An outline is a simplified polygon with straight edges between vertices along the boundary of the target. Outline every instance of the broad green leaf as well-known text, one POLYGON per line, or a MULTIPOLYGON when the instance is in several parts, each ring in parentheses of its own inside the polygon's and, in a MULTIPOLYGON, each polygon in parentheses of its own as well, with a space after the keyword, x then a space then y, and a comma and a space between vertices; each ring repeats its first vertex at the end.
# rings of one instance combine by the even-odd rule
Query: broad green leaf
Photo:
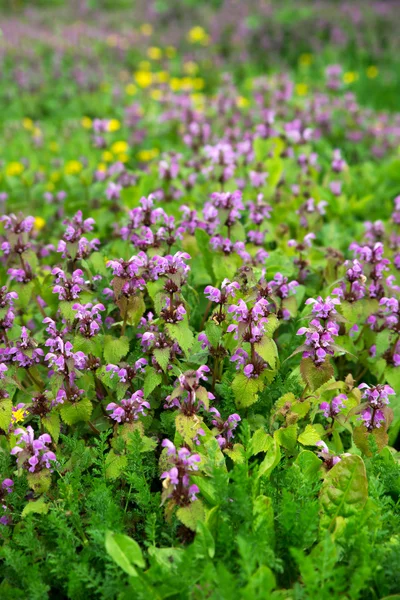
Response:
POLYGON ((24 508, 21 514, 22 519, 23 518, 30 514, 34 513, 39 514, 46 514, 49 509, 49 505, 45 503, 44 497, 42 497, 34 501, 28 503, 24 508))
POLYGON ((314 391, 321 387, 324 383, 328 382, 333 376, 333 367, 328 357, 321 366, 317 367, 314 363, 311 358, 303 358, 300 364, 300 371, 303 379, 309 387, 311 391, 314 391))
POLYGON ((29 486, 36 494, 42 494, 48 491, 50 487, 51 483, 51 475, 50 471, 46 470, 41 471, 36 473, 28 473, 27 478, 29 486))
POLYGON ((271 448, 267 452, 266 456, 260 465, 257 477, 265 476, 269 477, 273 470, 279 463, 281 456, 280 447, 275 435, 274 434, 273 442, 271 448))
POLYGON ((144 391, 144 396, 147 398, 157 386, 161 384, 162 380, 162 376, 160 373, 156 372, 154 368, 151 367, 146 369, 146 372, 143 391, 144 391))
POLYGON ((321 461, 314 452, 307 450, 302 450, 297 457, 294 464, 298 465, 303 475, 308 479, 312 480, 318 477, 322 463, 322 459, 321 461))
POLYGON ((0 400, 0 429, 4 429, 2 430, 7 431, 11 422, 12 416, 12 399, 8 398, 0 400))
POLYGON ((253 456, 261 452, 265 452, 271 448, 273 441, 271 435, 267 434, 263 428, 259 428, 261 429, 256 430, 252 437, 250 441, 250 446, 249 448, 250 456, 253 456))
POLYGON ((210 321, 206 324, 205 328, 205 332, 210 343, 213 347, 217 347, 219 343, 222 336, 223 331, 221 327, 217 325, 217 324, 210 321))
POLYGON ((362 510, 368 498, 368 482, 364 463, 361 457, 355 455, 345 456, 327 473, 320 492, 320 503, 324 514, 324 518, 320 524, 324 527, 329 527, 335 520, 339 516, 347 518, 356 514, 362 510))
POLYGON ((42 417, 41 422, 46 430, 50 435, 55 443, 57 443, 59 438, 60 430, 60 417, 58 412, 53 411, 46 416, 42 417))
POLYGON ((73 304, 75 304, 74 300, 70 302, 68 301, 60 301, 58 306, 59 306, 60 311, 63 318, 69 321, 73 321, 74 320, 76 315, 76 311, 72 309, 73 304))
POLYGON ((106 550, 108 554, 120 568, 130 576, 138 576, 137 570, 135 569, 134 565, 142 569, 146 566, 140 546, 135 540, 123 534, 116 534, 109 531, 106 533, 105 544, 106 550))
POLYGON ((104 358, 107 363, 116 364, 129 352, 129 339, 125 336, 117 338, 110 335, 104 336, 104 358))
POLYGON ((198 521, 196 529, 196 542, 200 542, 202 545, 206 554, 212 559, 215 554, 215 543, 214 538, 207 526, 203 521, 198 521))
POLYGON ((385 370, 385 378, 387 382, 391 386, 396 390, 400 390, 400 367, 387 367, 385 370))
POLYGON ((370 432, 368 430, 364 425, 360 425, 353 428, 353 440, 356 446, 367 456, 371 456, 371 453, 369 443, 370 438, 373 437, 377 445, 379 451, 383 449, 388 443, 388 433, 384 427, 377 428, 370 432))
POLYGON ((278 359, 278 352, 275 341, 264 335, 260 343, 255 344, 255 349, 258 354, 269 364, 270 368, 275 369, 278 359))
POLYGON ((233 380, 232 385, 232 389, 234 393, 236 406, 239 408, 245 408, 257 402, 258 398, 258 394, 264 387, 264 382, 259 378, 248 378, 242 373, 238 373, 233 380))
POLYGON ((197 434, 197 433, 200 428, 204 428, 203 420, 196 415, 192 416, 187 416, 180 413, 175 417, 175 422, 176 430, 183 439, 185 443, 190 445, 193 443, 193 439, 197 434))
POLYGON ((107 456, 105 463, 106 469, 106 477, 110 479, 115 479, 119 477, 126 468, 128 461, 127 457, 124 455, 120 455, 116 454, 112 448, 107 456))
POLYGON ((202 502, 198 499, 186 506, 178 508, 177 513, 176 513, 179 520, 187 527, 193 531, 196 531, 197 523, 205 521, 205 511, 202 502))
POLYGON ((224 454, 225 454, 230 457, 233 462, 236 463, 241 464, 245 462, 245 453, 244 448, 242 444, 237 443, 233 445, 233 448, 227 448, 223 450, 224 454))
POLYGON ((303 445, 312 446, 316 444, 317 442, 321 440, 321 433, 316 428, 309 424, 308 424, 305 429, 298 437, 298 441, 303 445))
POLYGON ((170 359, 170 349, 171 348, 167 347, 166 348, 158 349, 159 348, 154 349, 153 353, 156 360, 164 372, 166 372, 170 359))
POLYGON ((295 450, 297 442, 297 431, 298 427, 296 423, 284 428, 282 427, 275 432, 276 438, 280 445, 292 452, 295 450))
POLYGON ((91 401, 87 398, 85 398, 76 403, 66 402, 61 406, 60 411, 62 419, 67 425, 73 425, 81 421, 87 422, 90 418, 93 408, 91 401))
POLYGON ((193 334, 187 321, 183 321, 177 324, 166 324, 166 328, 172 340, 176 341, 184 352, 187 355, 195 340, 193 334))

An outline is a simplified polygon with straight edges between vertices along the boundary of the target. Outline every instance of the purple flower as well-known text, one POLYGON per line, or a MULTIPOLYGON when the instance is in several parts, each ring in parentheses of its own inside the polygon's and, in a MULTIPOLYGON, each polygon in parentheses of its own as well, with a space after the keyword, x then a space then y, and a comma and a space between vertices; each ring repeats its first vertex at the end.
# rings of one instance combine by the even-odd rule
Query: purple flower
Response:
POLYGON ((144 398, 143 390, 138 390, 132 394, 130 398, 121 400, 120 404, 112 403, 108 404, 106 408, 107 411, 112 411, 109 417, 119 423, 130 423, 138 420, 140 416, 147 416, 146 409, 150 410, 150 405, 144 398))
POLYGON ((49 450, 48 445, 53 443, 49 434, 42 434, 35 440, 33 428, 29 425, 25 430, 20 428, 15 430, 14 434, 19 438, 16 445, 11 450, 11 455, 18 455, 18 464, 20 468, 26 469, 33 473, 47 469, 51 471, 52 462, 56 461, 56 456, 53 452, 49 450))

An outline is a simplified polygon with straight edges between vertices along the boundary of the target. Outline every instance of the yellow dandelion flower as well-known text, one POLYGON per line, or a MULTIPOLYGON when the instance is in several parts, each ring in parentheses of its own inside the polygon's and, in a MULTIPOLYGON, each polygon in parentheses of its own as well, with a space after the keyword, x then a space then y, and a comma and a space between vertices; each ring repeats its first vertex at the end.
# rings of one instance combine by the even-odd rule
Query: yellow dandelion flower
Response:
POLYGON ((14 423, 18 423, 23 422, 24 418, 24 410, 22 409, 13 409, 12 414, 13 421, 14 423))
POLYGON ((351 84, 357 80, 358 78, 358 73, 351 71, 347 72, 346 71, 343 75, 343 82, 346 84, 351 84))
POLYGON ((152 25, 148 23, 145 23, 141 25, 140 29, 141 33, 145 36, 149 36, 153 33, 153 29, 152 25))
POLYGON ((74 175, 78 174, 82 171, 83 167, 82 163, 80 161, 76 160, 69 160, 65 165, 64 169, 64 173, 68 175, 74 175))
POLYGON ((17 176, 21 174, 24 170, 24 166, 21 162, 13 161, 8 164, 6 168, 6 175, 11 176, 17 176))
POLYGON ((120 121, 116 119, 110 119, 108 122, 107 127, 107 131, 112 133, 117 131, 120 129, 121 125, 120 121))
POLYGON ((97 166, 97 170, 103 172, 104 172, 108 169, 107 168, 106 164, 102 163, 99 163, 97 166))
POLYGON ((139 71, 135 73, 135 79, 138 85, 143 88, 146 88, 150 86, 152 82, 153 76, 152 78, 152 73, 148 71, 139 71))
POLYGON ((372 65, 367 68, 366 73, 368 78, 373 79, 377 77, 379 73, 379 71, 377 67, 373 65, 372 65))
POLYGON ((118 154, 125 153, 128 151, 129 147, 127 142, 120 140, 122 141, 117 141, 112 144, 111 146, 111 150, 114 154, 118 154))
POLYGON ((204 79, 199 77, 195 77, 193 81, 193 86, 195 90, 200 90, 204 89, 205 83, 204 79))
POLYGON ((174 91, 178 91, 182 88, 182 84, 180 79, 176 77, 172 77, 169 83, 170 88, 174 91))
POLYGON ((138 152, 137 156, 139 160, 143 162, 147 162, 151 160, 156 157, 159 153, 159 150, 155 148, 151 149, 145 149, 138 152))
POLYGON ((199 26, 195 26, 188 32, 187 37, 188 41, 194 44, 198 43, 201 44, 205 45, 209 42, 210 38, 210 37, 204 29, 203 27, 199 26))
POLYGON ((46 222, 44 218, 39 216, 34 218, 34 228, 37 230, 41 230, 45 226, 46 222))
POLYGON ((198 64, 193 61, 188 61, 184 63, 183 68, 184 72, 189 75, 196 75, 199 69, 198 64))
POLYGON ((102 154, 102 160, 105 162, 109 162, 113 161, 114 157, 112 153, 113 152, 108 151, 104 151, 102 154))
POLYGON ((24 118, 22 121, 23 127, 27 130, 31 130, 34 128, 34 124, 32 119, 28 118, 24 118))
POLYGON ((299 83, 295 85, 296 94, 299 96, 303 96, 307 95, 308 91, 308 85, 304 83, 299 83))
POLYGON ((246 98, 242 96, 238 96, 236 99, 236 103, 237 107, 242 108, 247 107, 249 104, 249 100, 246 98))
POLYGON ((129 158, 129 156, 127 154, 123 153, 119 154, 118 155, 118 161, 124 163, 128 162, 129 158))
POLYGON ((167 71, 160 71, 156 73, 154 73, 154 81, 161 83, 165 83, 169 81, 170 75, 167 71))
POLYGON ((147 56, 152 60, 160 60, 162 57, 162 51, 160 48, 156 47, 149 47, 147 51, 147 56))
POLYGON ((125 91, 128 95, 132 96, 136 94, 137 90, 137 88, 132 82, 125 87, 125 91))
POLYGON ((86 116, 84 116, 81 120, 81 124, 83 128, 87 129, 91 129, 92 125, 92 119, 86 116))

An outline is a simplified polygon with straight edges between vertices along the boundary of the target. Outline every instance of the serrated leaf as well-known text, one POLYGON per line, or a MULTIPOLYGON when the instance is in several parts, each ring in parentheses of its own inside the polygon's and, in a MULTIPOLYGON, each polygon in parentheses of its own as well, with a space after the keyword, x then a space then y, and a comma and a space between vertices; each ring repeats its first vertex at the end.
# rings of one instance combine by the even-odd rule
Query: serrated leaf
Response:
POLYGON ((104 358, 107 363, 116 364, 129 352, 129 341, 127 337, 123 336, 118 338, 108 335, 104 336, 104 358))
POLYGON ((370 432, 368 430, 364 425, 361 425, 353 428, 353 440, 355 445, 367 456, 371 456, 371 452, 370 448, 369 443, 370 438, 373 437, 377 445, 379 452, 388 444, 388 436, 387 432, 384 427, 377 428, 370 432))
POLYGON ((256 351, 268 364, 272 369, 275 369, 277 364, 278 358, 278 352, 277 347, 274 341, 270 338, 264 335, 261 342, 254 345, 256 351))
POLYGON ((170 349, 171 348, 167 347, 166 348, 158 349, 159 348, 154 349, 153 354, 156 360, 164 372, 166 372, 170 359, 170 349))
POLYGON ((346 518, 355 515, 363 509, 368 498, 368 482, 364 463, 361 457, 355 455, 345 456, 327 473, 320 492, 320 504, 325 516, 321 523, 322 527, 329 527, 335 520, 339 516, 346 518))
POLYGON ((311 446, 316 444, 317 442, 321 440, 321 433, 315 428, 312 425, 308 424, 305 429, 298 437, 298 441, 303 445, 311 446))
POLYGON ((60 430, 60 417, 58 413, 53 411, 46 416, 42 417, 41 422, 46 430, 50 435, 55 443, 57 443, 59 438, 60 430))
POLYGON ((60 411, 62 419, 66 424, 71 426, 81 421, 87 422, 90 418, 93 408, 91 401, 87 398, 85 398, 76 403, 66 402, 61 406, 60 411))
POLYGON ((27 478, 29 486, 36 494, 42 494, 48 491, 50 487, 51 483, 51 475, 50 471, 46 470, 41 471, 36 473, 28 473, 27 478))
POLYGON ((144 381, 144 386, 143 390, 144 392, 144 396, 147 398, 157 386, 161 384, 162 380, 162 376, 160 373, 156 372, 154 368, 151 367, 146 369, 146 373, 144 381))
POLYGON ((142 568, 146 566, 140 546, 135 540, 123 534, 115 534, 110 531, 106 532, 105 544, 106 550, 108 554, 120 568, 130 576, 138 576, 135 566, 142 568))
POLYGON ((222 336, 223 331, 222 328, 215 323, 211 322, 208 322, 205 327, 205 332, 208 339, 210 343, 214 348, 218 346, 219 343, 222 336))
POLYGON ((119 477, 126 468, 128 461, 127 457, 124 455, 120 455, 116 454, 112 448, 107 456, 105 463, 106 469, 106 477, 109 479, 115 479, 119 477))
POLYGON ((232 389, 234 393, 236 406, 239 408, 243 408, 253 405, 258 399, 258 394, 264 387, 264 382, 259 378, 247 378, 243 373, 239 373, 234 377, 232 384, 232 389))
POLYGON ((320 469, 323 461, 319 459, 314 452, 307 450, 302 450, 297 457, 294 464, 298 465, 301 471, 305 478, 311 480, 316 479, 319 475, 320 469))
POLYGON ((252 437, 250 441, 250 446, 249 448, 250 456, 253 456, 261 452, 265 452, 270 449, 273 444, 272 436, 265 432, 264 428, 259 428, 261 429, 256 430, 252 437))
POLYGON ((262 476, 269 477, 273 470, 279 463, 281 456, 280 448, 279 443, 274 435, 270 449, 266 452, 268 453, 260 465, 257 476, 258 478, 262 476))
POLYGON ((195 340, 192 332, 188 323, 184 321, 177 324, 166 324, 166 328, 172 340, 176 341, 184 352, 187 355, 195 340))
POLYGON ((12 399, 8 398, 0 400, 0 428, 7 432, 10 425, 12 417, 12 399))
POLYGON ((239 443, 235 443, 232 448, 227 448, 223 450, 223 453, 230 457, 233 462, 239 464, 243 464, 245 461, 245 453, 243 445, 239 443))
POLYGON ((292 452, 295 450, 297 442, 297 432, 298 428, 297 424, 292 424, 287 427, 278 429, 275 434, 277 440, 281 446, 292 452))
POLYGON ((303 379, 309 387, 311 391, 315 391, 332 378, 334 373, 332 365, 328 357, 321 366, 316 366, 311 358, 303 358, 300 364, 300 371, 303 379))
POLYGON ((76 303, 72 301, 71 302, 65 301, 60 301, 58 306, 62 317, 68 321, 72 321, 74 320, 76 315, 76 311, 72 309, 72 305, 76 303))
POLYGON ((395 390, 400 390, 400 367, 387 367, 385 370, 385 378, 387 382, 395 390))
POLYGON ((187 416, 179 413, 175 418, 175 422, 176 430, 183 439, 189 445, 193 443, 193 439, 197 434, 198 429, 203 428, 203 420, 196 416, 187 416))
POLYGON ((29 502, 24 508, 21 513, 21 517, 24 518, 29 514, 35 513, 36 514, 47 514, 49 509, 49 505, 45 503, 43 496, 37 500, 29 502))
POLYGON ((179 520, 187 527, 193 531, 196 531, 198 521, 203 522, 205 521, 205 512, 203 504, 200 500, 195 500, 195 501, 186 506, 178 508, 177 513, 176 513, 179 520))

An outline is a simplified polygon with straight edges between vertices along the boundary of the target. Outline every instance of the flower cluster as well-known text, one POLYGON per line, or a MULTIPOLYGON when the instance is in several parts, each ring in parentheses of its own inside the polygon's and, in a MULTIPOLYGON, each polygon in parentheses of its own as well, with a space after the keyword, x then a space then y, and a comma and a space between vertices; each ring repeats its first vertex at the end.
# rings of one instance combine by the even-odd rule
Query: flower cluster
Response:
POLYGON ((163 472, 161 476, 163 480, 163 502, 167 499, 172 499, 177 506, 184 506, 196 500, 199 492, 198 486, 194 484, 190 484, 190 474, 198 470, 201 459, 200 455, 195 453, 191 453, 189 449, 185 447, 178 449, 175 446, 170 440, 166 439, 162 442, 163 449, 165 447, 168 460, 171 465, 170 469, 163 472))
POLYGON ((25 430, 21 428, 15 429, 14 433, 18 438, 17 444, 11 450, 11 455, 17 455, 18 466, 29 471, 31 473, 36 473, 46 469, 52 471, 52 465, 56 460, 56 455, 48 447, 52 442, 51 438, 49 434, 42 434, 36 440, 33 428, 29 425, 25 430))

